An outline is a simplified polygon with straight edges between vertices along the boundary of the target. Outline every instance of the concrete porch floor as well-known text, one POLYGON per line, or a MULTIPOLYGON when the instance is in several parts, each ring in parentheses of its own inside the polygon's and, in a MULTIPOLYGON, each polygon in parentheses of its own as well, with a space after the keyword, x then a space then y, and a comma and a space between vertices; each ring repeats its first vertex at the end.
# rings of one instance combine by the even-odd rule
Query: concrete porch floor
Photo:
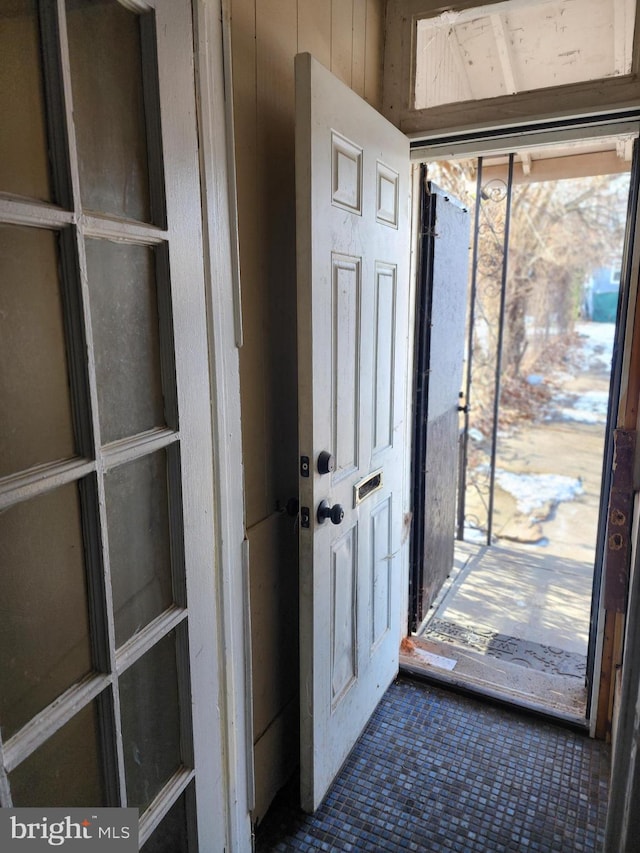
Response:
POLYGON ((414 674, 427 676, 441 683, 467 689, 518 704, 580 724, 585 724, 586 700, 585 678, 593 568, 591 564, 530 551, 456 543, 455 563, 452 572, 416 635, 404 642, 401 651, 401 667, 414 674))

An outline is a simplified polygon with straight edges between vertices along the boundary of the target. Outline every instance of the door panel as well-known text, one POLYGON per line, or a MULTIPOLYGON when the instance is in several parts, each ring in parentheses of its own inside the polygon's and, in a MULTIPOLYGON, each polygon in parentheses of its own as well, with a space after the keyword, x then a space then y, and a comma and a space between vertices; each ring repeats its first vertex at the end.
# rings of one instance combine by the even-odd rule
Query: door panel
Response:
POLYGON ((456 495, 459 449, 459 394, 462 386, 468 278, 469 213, 454 199, 431 184, 423 185, 422 234, 418 316, 416 334, 416 401, 413 458, 414 481, 413 485, 415 522, 413 529, 411 578, 411 629, 415 630, 426 615, 430 605, 453 567, 456 514, 456 495))
POLYGON ((331 404, 333 412, 333 445, 337 462, 334 481, 345 477, 358 468, 360 426, 359 422, 358 391, 360 328, 359 306, 361 299, 361 259, 333 254, 332 258, 333 276, 333 344, 331 348, 331 386, 333 390, 331 404))
POLYGON ((404 435, 408 307, 408 270, 409 154, 407 138, 306 53, 296 57, 296 181, 297 191, 300 484, 301 508, 300 550, 301 718, 301 792, 303 808, 314 811, 397 670, 403 590, 400 585, 405 548, 402 536, 405 449, 404 435), (333 457, 328 466, 322 452, 333 457))
POLYGON ((379 453, 392 446, 394 385, 395 328, 396 290, 396 267, 377 262, 375 273, 374 369, 373 386, 374 403, 373 408, 373 455, 379 453))
MULTIPOLYGON (((35 125, 47 128, 54 203, 33 204, 45 191, 38 150, 14 151, 24 138, 24 118, 14 106, 4 117, 1 150, 23 164, 15 177, 0 168, 0 272, 0 342, 0 408, 14 415, 0 430, 0 757, 0 806, 108 805, 140 808, 140 845, 169 850, 163 838, 177 815, 185 826, 184 849, 196 853, 199 833, 223 849, 226 843, 218 705, 210 395, 190 0, 155 0, 121 3, 116 0, 61 0, 57 3, 14 2, 0 9, 0 41, 8 30, 29 41, 37 34, 42 62, 38 79, 21 80, 17 88, 33 92, 29 102, 35 125)), ((34 74, 26 62, 11 65, 9 74, 34 74)), ((0 92, 10 89, 14 80, 0 67, 0 92)))
POLYGON ((387 632, 391 629, 393 616, 391 608, 392 600, 393 585, 392 562, 388 557, 392 548, 392 526, 391 497, 379 504, 371 514, 371 535, 372 543, 370 567, 370 580, 371 602, 370 623, 371 627, 370 640, 372 649, 382 641, 387 632))

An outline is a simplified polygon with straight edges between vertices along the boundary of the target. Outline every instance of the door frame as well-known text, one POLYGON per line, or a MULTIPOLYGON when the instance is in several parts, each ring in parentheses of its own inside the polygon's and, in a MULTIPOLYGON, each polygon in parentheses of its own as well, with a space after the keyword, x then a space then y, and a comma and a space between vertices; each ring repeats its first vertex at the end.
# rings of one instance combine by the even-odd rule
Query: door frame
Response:
MULTIPOLYGON (((535 144, 578 140, 627 133, 640 134, 640 110, 636 109, 617 116, 607 113, 593 115, 584 120, 572 118, 551 123, 530 123, 516 145, 517 130, 504 125, 498 125, 487 130, 440 138, 414 139, 411 144, 411 161, 458 159, 466 155, 472 158, 494 154, 503 154, 535 144)), ((604 595, 605 543, 609 495, 605 498, 604 489, 610 487, 610 477, 603 474, 595 559, 590 622, 589 653, 591 672, 588 686, 586 720, 592 737, 603 730, 602 714, 611 703, 600 698, 605 694, 613 700, 615 666, 603 667, 605 648, 605 623, 608 613, 604 595)), ((628 367, 633 334, 633 316, 630 300, 634 292, 634 276, 637 272, 639 247, 634 225, 640 203, 634 184, 634 170, 632 164, 622 273, 627 272, 626 286, 622 281, 616 326, 615 348, 611 374, 609 412, 606 428, 603 470, 610 459, 614 431, 619 424, 624 401, 624 390, 621 386, 621 378, 624 374, 624 364, 628 367)), ((609 653, 612 660, 623 651, 610 648, 609 653)))
POLYGON ((213 449, 214 514, 211 522, 215 531, 215 582, 218 607, 218 631, 214 641, 218 652, 219 699, 217 708, 223 744, 227 850, 241 853, 252 848, 251 812, 254 800, 253 747, 248 567, 248 543, 245 533, 244 486, 241 429, 239 353, 242 337, 232 101, 230 0, 192 0, 203 228, 204 259, 209 347, 209 371, 213 449))
MULTIPOLYGON (((610 386, 602 466, 600 504, 596 546, 595 567, 592 594, 587 664, 587 674, 590 679, 587 709, 587 718, 592 719, 591 711, 599 706, 599 688, 602 677, 603 661, 605 653, 605 621, 610 604, 611 590, 605 588, 605 565, 607 549, 608 511, 613 484, 613 471, 615 452, 614 433, 623 420, 623 379, 624 361, 628 361, 628 350, 633 338, 627 326, 635 275, 637 270, 639 244, 637 232, 638 224, 638 184, 640 177, 640 134, 634 141, 628 196, 624 244, 621 260, 621 273, 610 380, 610 386)), ((596 733, 597 721, 594 716, 591 722, 592 735, 596 733)))

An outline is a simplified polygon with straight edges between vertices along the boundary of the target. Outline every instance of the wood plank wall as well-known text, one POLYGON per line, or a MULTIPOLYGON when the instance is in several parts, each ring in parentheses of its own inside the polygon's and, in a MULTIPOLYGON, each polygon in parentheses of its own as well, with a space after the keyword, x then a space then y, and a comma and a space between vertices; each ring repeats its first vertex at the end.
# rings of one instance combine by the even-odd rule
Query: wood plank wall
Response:
POLYGON ((297 407, 293 60, 296 53, 308 51, 377 109, 381 106, 385 0, 232 0, 232 58, 244 344, 240 356, 247 529, 250 547, 256 797, 255 820, 261 820, 274 794, 294 769, 298 759, 297 532, 294 521, 276 509, 297 493, 297 407))

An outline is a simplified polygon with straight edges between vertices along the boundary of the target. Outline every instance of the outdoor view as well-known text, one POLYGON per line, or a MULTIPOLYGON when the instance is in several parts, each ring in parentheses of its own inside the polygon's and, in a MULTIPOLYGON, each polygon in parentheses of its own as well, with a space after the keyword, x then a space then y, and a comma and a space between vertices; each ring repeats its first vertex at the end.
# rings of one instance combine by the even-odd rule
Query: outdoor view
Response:
POLYGON ((508 194, 508 159, 453 161, 428 164, 428 178, 464 203, 472 214, 467 349, 462 404, 469 404, 461 419, 456 560, 452 573, 406 653, 473 683, 498 683, 535 704, 546 703, 576 716, 584 715, 587 650, 610 376, 629 185, 629 173, 535 181, 519 166, 508 194))
MULTIPOLYGON (((506 213, 506 185, 495 178, 484 185, 480 210, 472 346, 466 369, 471 370, 471 383, 465 495, 465 540, 486 542, 489 529, 492 541, 544 548, 545 552, 593 562, 594 554, 604 436, 629 179, 627 174, 514 185, 511 200, 501 359, 498 365, 502 256, 506 213), (499 392, 493 513, 490 519, 489 483, 496 377, 499 373, 499 392)), ((471 164, 445 164, 442 180, 455 181, 473 211, 476 186, 462 179, 471 164)))

